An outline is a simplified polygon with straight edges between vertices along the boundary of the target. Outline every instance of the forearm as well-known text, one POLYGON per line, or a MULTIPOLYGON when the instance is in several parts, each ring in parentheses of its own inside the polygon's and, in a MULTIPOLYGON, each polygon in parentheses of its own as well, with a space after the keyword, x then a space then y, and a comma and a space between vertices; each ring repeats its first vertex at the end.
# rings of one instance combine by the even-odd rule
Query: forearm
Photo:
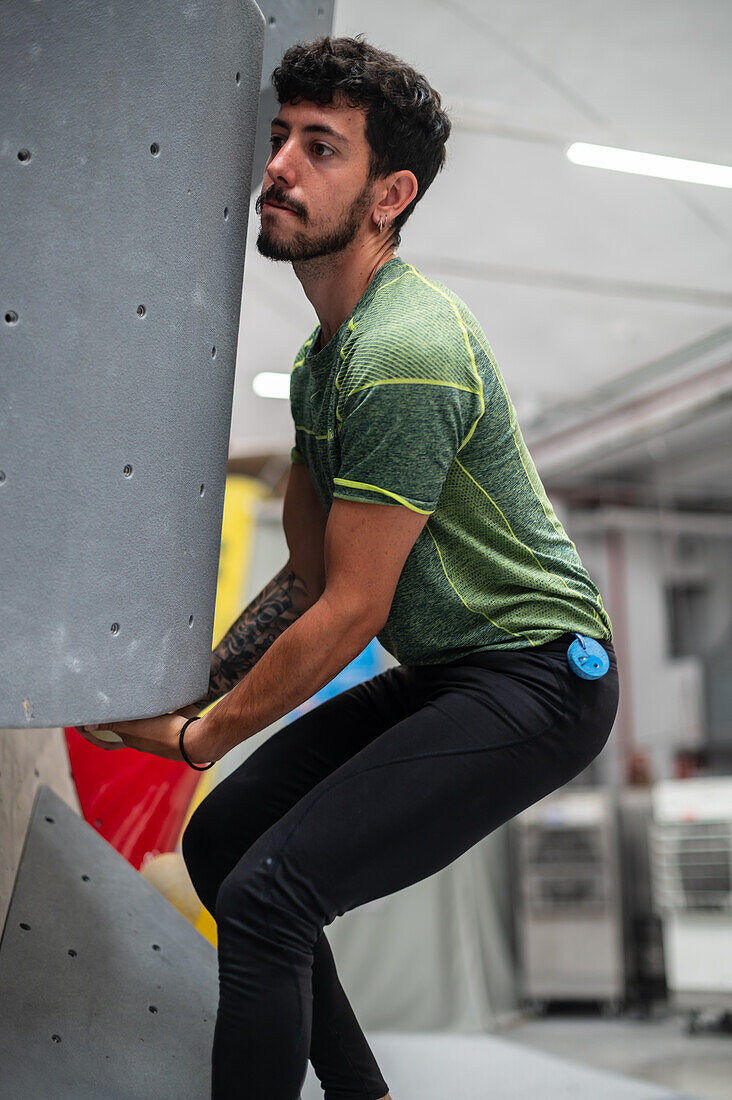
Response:
POLYGON ((208 694, 191 706, 202 710, 228 693, 244 678, 275 640, 312 605, 317 594, 309 593, 304 579, 296 574, 288 563, 247 606, 212 653, 208 694))
POLYGON ((345 611, 324 596, 275 640, 251 670, 206 717, 194 735, 198 740, 196 759, 218 759, 237 744, 266 727, 311 697, 362 651, 380 627, 366 611, 345 611))

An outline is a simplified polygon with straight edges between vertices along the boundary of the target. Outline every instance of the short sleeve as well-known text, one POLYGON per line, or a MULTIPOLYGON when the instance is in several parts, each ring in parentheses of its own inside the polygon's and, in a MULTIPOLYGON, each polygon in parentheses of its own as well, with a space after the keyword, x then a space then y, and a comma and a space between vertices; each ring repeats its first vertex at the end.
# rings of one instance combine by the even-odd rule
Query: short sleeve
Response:
POLYGON ((481 393, 450 385, 415 379, 390 382, 377 381, 359 386, 344 399, 341 410, 340 438, 341 462, 333 487, 333 496, 348 500, 402 505, 427 515, 435 510, 447 473, 464 441, 482 413, 481 393))

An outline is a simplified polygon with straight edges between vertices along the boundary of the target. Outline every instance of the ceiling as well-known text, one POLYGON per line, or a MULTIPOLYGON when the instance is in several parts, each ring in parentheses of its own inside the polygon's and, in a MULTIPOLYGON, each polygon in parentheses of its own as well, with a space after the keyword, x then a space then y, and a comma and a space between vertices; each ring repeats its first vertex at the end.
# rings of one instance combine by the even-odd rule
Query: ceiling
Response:
MULTIPOLYGON (((686 501, 732 499, 730 371, 718 370, 732 360, 732 190, 649 178, 573 165, 565 156, 569 143, 583 141, 726 164, 732 163, 729 105, 732 100, 732 5, 724 0, 613 0, 401 0, 335 0, 334 34, 364 33, 369 41, 401 56, 423 72, 440 93, 453 122, 446 165, 404 229, 400 255, 461 295, 481 323, 498 361, 541 472, 543 440, 554 439, 552 475, 561 484, 602 479, 656 483, 668 466, 686 501), (640 392, 663 398, 664 387, 698 371, 709 374, 706 402, 687 402, 681 415, 639 425, 636 409, 627 443, 580 459, 572 448, 557 465, 556 440, 560 430, 613 410, 614 424, 640 392), (683 464, 690 447, 695 456, 692 471, 683 464)), ((296 350, 318 322, 289 265, 263 260, 254 245, 259 220, 251 209, 231 440, 232 456, 288 450, 291 436, 288 403, 254 396, 250 380, 261 370, 289 371, 296 350)))

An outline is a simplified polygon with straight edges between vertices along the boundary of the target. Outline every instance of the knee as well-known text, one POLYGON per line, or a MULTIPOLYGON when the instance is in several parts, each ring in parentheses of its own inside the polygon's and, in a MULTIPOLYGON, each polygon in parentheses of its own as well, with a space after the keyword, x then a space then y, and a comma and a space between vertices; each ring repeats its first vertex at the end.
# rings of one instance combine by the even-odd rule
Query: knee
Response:
POLYGON ((245 854, 222 880, 217 895, 214 915, 218 924, 223 924, 232 919, 239 924, 243 918, 248 922, 267 923, 266 910, 271 889, 270 875, 272 864, 272 856, 252 858, 253 853, 250 851, 245 854))
POLYGON ((302 884, 287 873, 286 864, 273 853, 267 852, 266 846, 255 845, 237 864, 222 882, 216 899, 215 916, 219 932, 219 948, 228 943, 252 938, 262 947, 266 944, 277 953, 297 953, 310 950, 322 931, 322 924, 306 899, 308 893, 301 889, 302 884))

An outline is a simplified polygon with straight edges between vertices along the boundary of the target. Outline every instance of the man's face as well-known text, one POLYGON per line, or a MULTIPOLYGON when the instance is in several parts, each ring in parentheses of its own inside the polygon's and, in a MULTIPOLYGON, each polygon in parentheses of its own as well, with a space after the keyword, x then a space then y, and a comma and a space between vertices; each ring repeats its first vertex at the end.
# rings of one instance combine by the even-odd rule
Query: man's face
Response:
POLYGON ((365 134, 366 113, 363 109, 345 106, 336 99, 333 104, 325 106, 306 101, 282 105, 271 126, 272 150, 265 169, 263 186, 255 208, 261 215, 261 228, 256 245, 261 254, 275 260, 303 261, 341 251, 351 244, 363 226, 374 202, 374 183, 369 178, 369 148, 365 134))

